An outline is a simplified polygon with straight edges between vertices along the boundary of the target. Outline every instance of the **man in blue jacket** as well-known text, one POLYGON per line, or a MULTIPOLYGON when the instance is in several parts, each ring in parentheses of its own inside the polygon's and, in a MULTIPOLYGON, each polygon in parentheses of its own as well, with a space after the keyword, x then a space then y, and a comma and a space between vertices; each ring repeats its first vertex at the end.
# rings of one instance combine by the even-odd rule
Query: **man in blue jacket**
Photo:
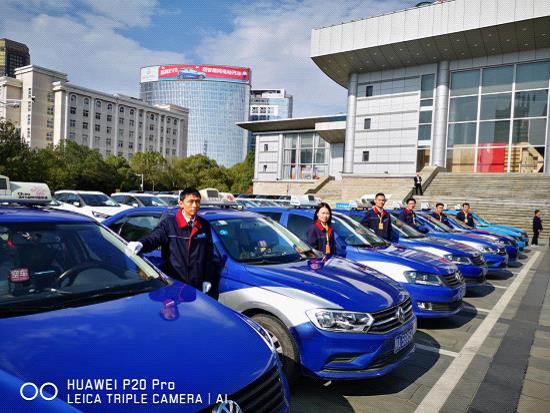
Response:
POLYGON ((443 213, 444 205, 443 203, 437 203, 434 211, 431 215, 435 218, 440 222, 448 226, 450 226, 450 224, 446 215, 446 214, 443 213))
POLYGON ((406 207, 400 213, 398 218, 402 221, 416 229, 417 229, 416 213, 414 211, 416 205, 416 201, 413 197, 406 200, 406 207))
POLYGON ((199 192, 192 187, 181 191, 178 204, 180 208, 175 214, 167 215, 149 235, 143 238, 138 242, 131 242, 126 246, 130 251, 136 254, 140 252, 150 252, 160 247, 163 261, 162 271, 173 278, 182 281, 215 297, 218 293, 218 284, 213 258, 213 243, 210 224, 197 215, 200 208, 201 197, 199 192))
POLYGON ((464 201, 463 205, 463 209, 457 213, 456 218, 465 224, 472 228, 476 227, 475 226, 474 223, 474 219, 471 213, 469 212, 470 208, 470 204, 464 201))
POLYGON ((392 227, 390 214, 383 209, 386 201, 385 195, 382 193, 377 193, 374 200, 375 206, 366 212, 365 217, 362 219, 361 224, 368 228, 372 229, 377 235, 386 240, 392 242, 392 227))

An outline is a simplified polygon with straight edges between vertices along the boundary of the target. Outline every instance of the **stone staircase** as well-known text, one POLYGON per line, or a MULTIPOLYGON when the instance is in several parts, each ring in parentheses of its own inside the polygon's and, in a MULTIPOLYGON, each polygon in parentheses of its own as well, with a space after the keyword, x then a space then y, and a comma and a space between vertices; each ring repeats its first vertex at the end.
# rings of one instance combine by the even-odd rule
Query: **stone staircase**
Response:
POLYGON ((449 208, 466 201, 471 204, 472 209, 491 222, 519 227, 528 231, 531 237, 533 210, 538 209, 542 211, 543 225, 548 229, 542 233, 541 241, 547 245, 550 232, 550 174, 503 174, 439 173, 426 189, 422 197, 415 197, 420 202, 428 202, 433 206, 437 202, 442 202, 447 204, 449 208))

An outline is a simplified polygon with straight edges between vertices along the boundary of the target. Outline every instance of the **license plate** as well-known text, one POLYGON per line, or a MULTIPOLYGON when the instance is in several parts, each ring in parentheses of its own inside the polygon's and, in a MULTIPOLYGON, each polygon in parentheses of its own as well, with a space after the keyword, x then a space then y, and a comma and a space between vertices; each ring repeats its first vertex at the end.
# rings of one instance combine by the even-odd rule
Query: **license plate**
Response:
POLYGON ((407 346, 407 345, 411 343, 414 337, 414 328, 412 328, 407 331, 395 337, 394 346, 394 354, 397 353, 407 346))

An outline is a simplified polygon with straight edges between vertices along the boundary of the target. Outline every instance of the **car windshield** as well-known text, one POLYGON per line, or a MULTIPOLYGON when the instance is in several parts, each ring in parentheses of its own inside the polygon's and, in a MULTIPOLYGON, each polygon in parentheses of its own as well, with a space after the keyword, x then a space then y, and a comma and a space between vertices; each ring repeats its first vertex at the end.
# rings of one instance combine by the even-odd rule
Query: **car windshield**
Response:
POLYGON ((227 252, 234 260, 245 263, 258 265, 267 264, 277 264, 294 262, 309 258, 318 258, 319 256, 306 244, 288 230, 268 217, 241 217, 243 218, 220 219, 211 221, 211 225, 227 252))
POLYGON ((472 228, 468 226, 459 220, 454 216, 450 215, 446 215, 450 222, 451 221, 457 226, 461 229, 467 230, 471 230, 472 228))
POLYGON ((335 232, 337 233, 339 237, 343 238, 347 245, 359 247, 371 247, 386 246, 387 242, 353 219, 343 214, 334 213, 332 223, 335 232))
POLYGON ((115 200, 108 196, 104 194, 91 194, 79 193, 80 197, 84 200, 85 204, 89 206, 102 207, 100 206, 107 207, 115 207, 119 205, 115 200))
POLYGON ((422 218, 429 222, 435 229, 441 232, 454 232, 452 229, 445 224, 439 221, 435 218, 432 216, 428 214, 422 214, 421 217, 422 218))
POLYGON ((478 215, 474 213, 472 213, 472 217, 473 215, 475 225, 479 225, 486 226, 492 225, 488 221, 482 218, 478 215))
POLYGON ((158 198, 166 203, 167 205, 172 206, 177 206, 179 198, 174 196, 159 196, 158 198))
POLYGON ((39 312, 63 307, 84 305, 91 300, 95 302, 157 289, 168 283, 148 262, 136 255, 128 255, 123 242, 108 230, 97 224, 89 223, 78 223, 23 222, 19 223, 0 223, 0 318, 17 314, 39 312))
POLYGON ((393 229, 394 227, 401 237, 411 239, 425 238, 424 234, 418 231, 411 226, 407 224, 393 215, 391 215, 393 229))
POLYGON ((155 196, 143 196, 135 195, 143 204, 145 206, 154 206, 152 207, 161 206, 165 206, 169 205, 166 202, 159 198, 155 196))

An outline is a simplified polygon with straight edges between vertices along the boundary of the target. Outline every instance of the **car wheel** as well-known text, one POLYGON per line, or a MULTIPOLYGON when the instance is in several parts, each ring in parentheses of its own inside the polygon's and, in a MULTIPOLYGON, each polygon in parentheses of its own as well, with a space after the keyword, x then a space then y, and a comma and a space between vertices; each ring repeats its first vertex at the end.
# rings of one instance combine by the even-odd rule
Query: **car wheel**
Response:
POLYGON ((299 354, 295 340, 284 324, 275 317, 265 314, 257 314, 251 318, 265 328, 270 335, 282 364, 283 370, 289 383, 293 383, 300 376, 300 365, 299 354))

